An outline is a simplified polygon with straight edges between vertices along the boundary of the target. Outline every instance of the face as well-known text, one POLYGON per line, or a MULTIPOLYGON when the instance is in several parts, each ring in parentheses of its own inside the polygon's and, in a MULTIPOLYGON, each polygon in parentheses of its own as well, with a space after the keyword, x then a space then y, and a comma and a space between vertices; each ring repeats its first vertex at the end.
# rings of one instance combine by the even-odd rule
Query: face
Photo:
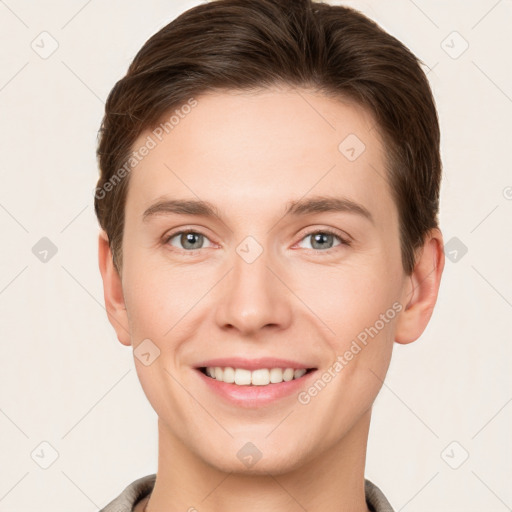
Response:
MULTIPOLYGON (((127 198, 123 245, 122 287, 129 334, 124 343, 143 347, 147 364, 134 357, 140 382, 167 435, 209 465, 231 472, 245 469, 236 455, 242 447, 250 452, 253 444, 264 456, 252 470, 278 472, 297 467, 340 442, 368 412, 382 384, 390 359, 399 312, 408 297, 401 259, 397 212, 385 174, 385 150, 372 117, 360 107, 311 92, 275 89, 253 94, 236 92, 214 93, 196 98, 198 104, 167 134, 143 132, 133 149, 143 146, 150 136, 157 143, 132 171, 127 198), (215 381, 198 370, 211 360, 240 358, 238 362, 220 361, 214 365, 250 368, 251 362, 261 369, 293 367, 315 369, 294 381, 247 386, 215 381), (189 204, 180 208, 170 201, 206 201, 213 211, 189 204), (261 358, 281 359, 287 362, 257 362, 261 358)), ((261 376, 279 373, 262 371, 261 376)))

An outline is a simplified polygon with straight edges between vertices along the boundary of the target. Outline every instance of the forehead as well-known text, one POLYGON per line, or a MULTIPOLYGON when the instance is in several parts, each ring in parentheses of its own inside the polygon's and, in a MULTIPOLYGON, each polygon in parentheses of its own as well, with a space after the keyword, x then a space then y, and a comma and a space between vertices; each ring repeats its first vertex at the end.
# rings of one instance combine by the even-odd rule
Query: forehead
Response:
POLYGON ((250 215, 268 208, 278 207, 307 195, 339 194, 367 205, 377 216, 393 206, 386 177, 384 148, 372 115, 356 104, 300 89, 278 90, 251 92, 230 91, 210 93, 195 98, 195 106, 178 111, 170 123, 172 112, 158 128, 142 133, 132 148, 136 150, 146 144, 152 147, 131 171, 127 206, 141 214, 157 198, 167 195, 180 198, 199 198, 210 202, 227 211, 231 208, 243 215, 250 215))

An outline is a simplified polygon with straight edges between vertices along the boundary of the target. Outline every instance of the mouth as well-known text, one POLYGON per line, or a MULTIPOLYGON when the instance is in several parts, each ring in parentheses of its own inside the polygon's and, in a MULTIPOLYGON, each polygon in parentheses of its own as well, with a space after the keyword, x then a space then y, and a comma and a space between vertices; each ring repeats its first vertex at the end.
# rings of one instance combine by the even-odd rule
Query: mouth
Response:
POLYGON ((263 368, 252 370, 243 368, 204 366, 196 369, 210 379, 230 385, 255 387, 260 386, 274 386, 285 382, 296 381, 317 370, 317 368, 263 368))
POLYGON ((265 407, 269 407, 274 403, 284 403, 280 400, 290 400, 304 389, 311 385, 318 368, 308 368, 295 363, 300 368, 294 368, 290 366, 280 366, 276 368, 275 363, 269 368, 257 367, 254 361, 244 364, 245 368, 230 366, 207 366, 201 365, 193 369, 201 381, 205 391, 220 399, 222 403, 228 404, 237 408, 259 410, 265 407))
POLYGON ((284 403, 280 400, 289 400, 311 384, 319 367, 313 367, 296 360, 267 357, 254 358, 230 357, 204 360, 197 364, 194 369, 205 391, 213 397, 218 397, 222 403, 244 409, 258 409, 269 406, 274 403, 284 403))

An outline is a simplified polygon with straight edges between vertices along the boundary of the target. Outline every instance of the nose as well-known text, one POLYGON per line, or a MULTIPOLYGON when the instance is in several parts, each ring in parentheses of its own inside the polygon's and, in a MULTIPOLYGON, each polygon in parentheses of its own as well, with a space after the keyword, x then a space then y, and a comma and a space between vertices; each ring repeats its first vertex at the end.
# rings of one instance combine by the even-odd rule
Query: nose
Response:
POLYGON ((215 319, 219 327, 224 330, 236 330, 239 334, 244 336, 257 335, 259 331, 269 329, 278 330, 285 329, 291 324, 293 294, 286 285, 286 277, 275 260, 271 261, 268 252, 264 251, 255 261, 249 262, 237 253, 233 257, 233 268, 223 280, 218 290, 219 297, 216 303, 215 319))

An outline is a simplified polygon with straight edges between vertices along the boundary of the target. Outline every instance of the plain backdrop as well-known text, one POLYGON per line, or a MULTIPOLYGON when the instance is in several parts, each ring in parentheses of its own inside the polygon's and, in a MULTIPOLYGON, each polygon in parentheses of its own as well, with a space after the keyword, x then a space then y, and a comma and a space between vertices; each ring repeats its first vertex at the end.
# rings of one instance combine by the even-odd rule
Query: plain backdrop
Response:
MULTIPOLYGON (((98 225, 93 210, 93 192, 99 175, 95 158, 96 140, 106 98, 114 83, 123 76, 135 53, 152 34, 199 1, 86 0, 21 1, 0 1, 0 157, 0 339, 0 511, 95 511, 107 504, 135 479, 157 471, 157 418, 138 383, 131 348, 120 345, 107 319, 97 258, 98 225), (47 261, 42 261, 40 248, 45 247, 47 261)), ((418 341, 405 346, 396 344, 386 382, 375 402, 368 446, 366 476, 383 490, 396 511, 501 512, 512 508, 512 379, 510 370, 512 359, 512 169, 510 152, 512 144, 512 2, 508 0, 354 0, 340 3, 358 8, 409 47, 423 62, 435 96, 441 122, 443 175, 440 220, 448 254, 436 310, 426 331, 418 341)))

